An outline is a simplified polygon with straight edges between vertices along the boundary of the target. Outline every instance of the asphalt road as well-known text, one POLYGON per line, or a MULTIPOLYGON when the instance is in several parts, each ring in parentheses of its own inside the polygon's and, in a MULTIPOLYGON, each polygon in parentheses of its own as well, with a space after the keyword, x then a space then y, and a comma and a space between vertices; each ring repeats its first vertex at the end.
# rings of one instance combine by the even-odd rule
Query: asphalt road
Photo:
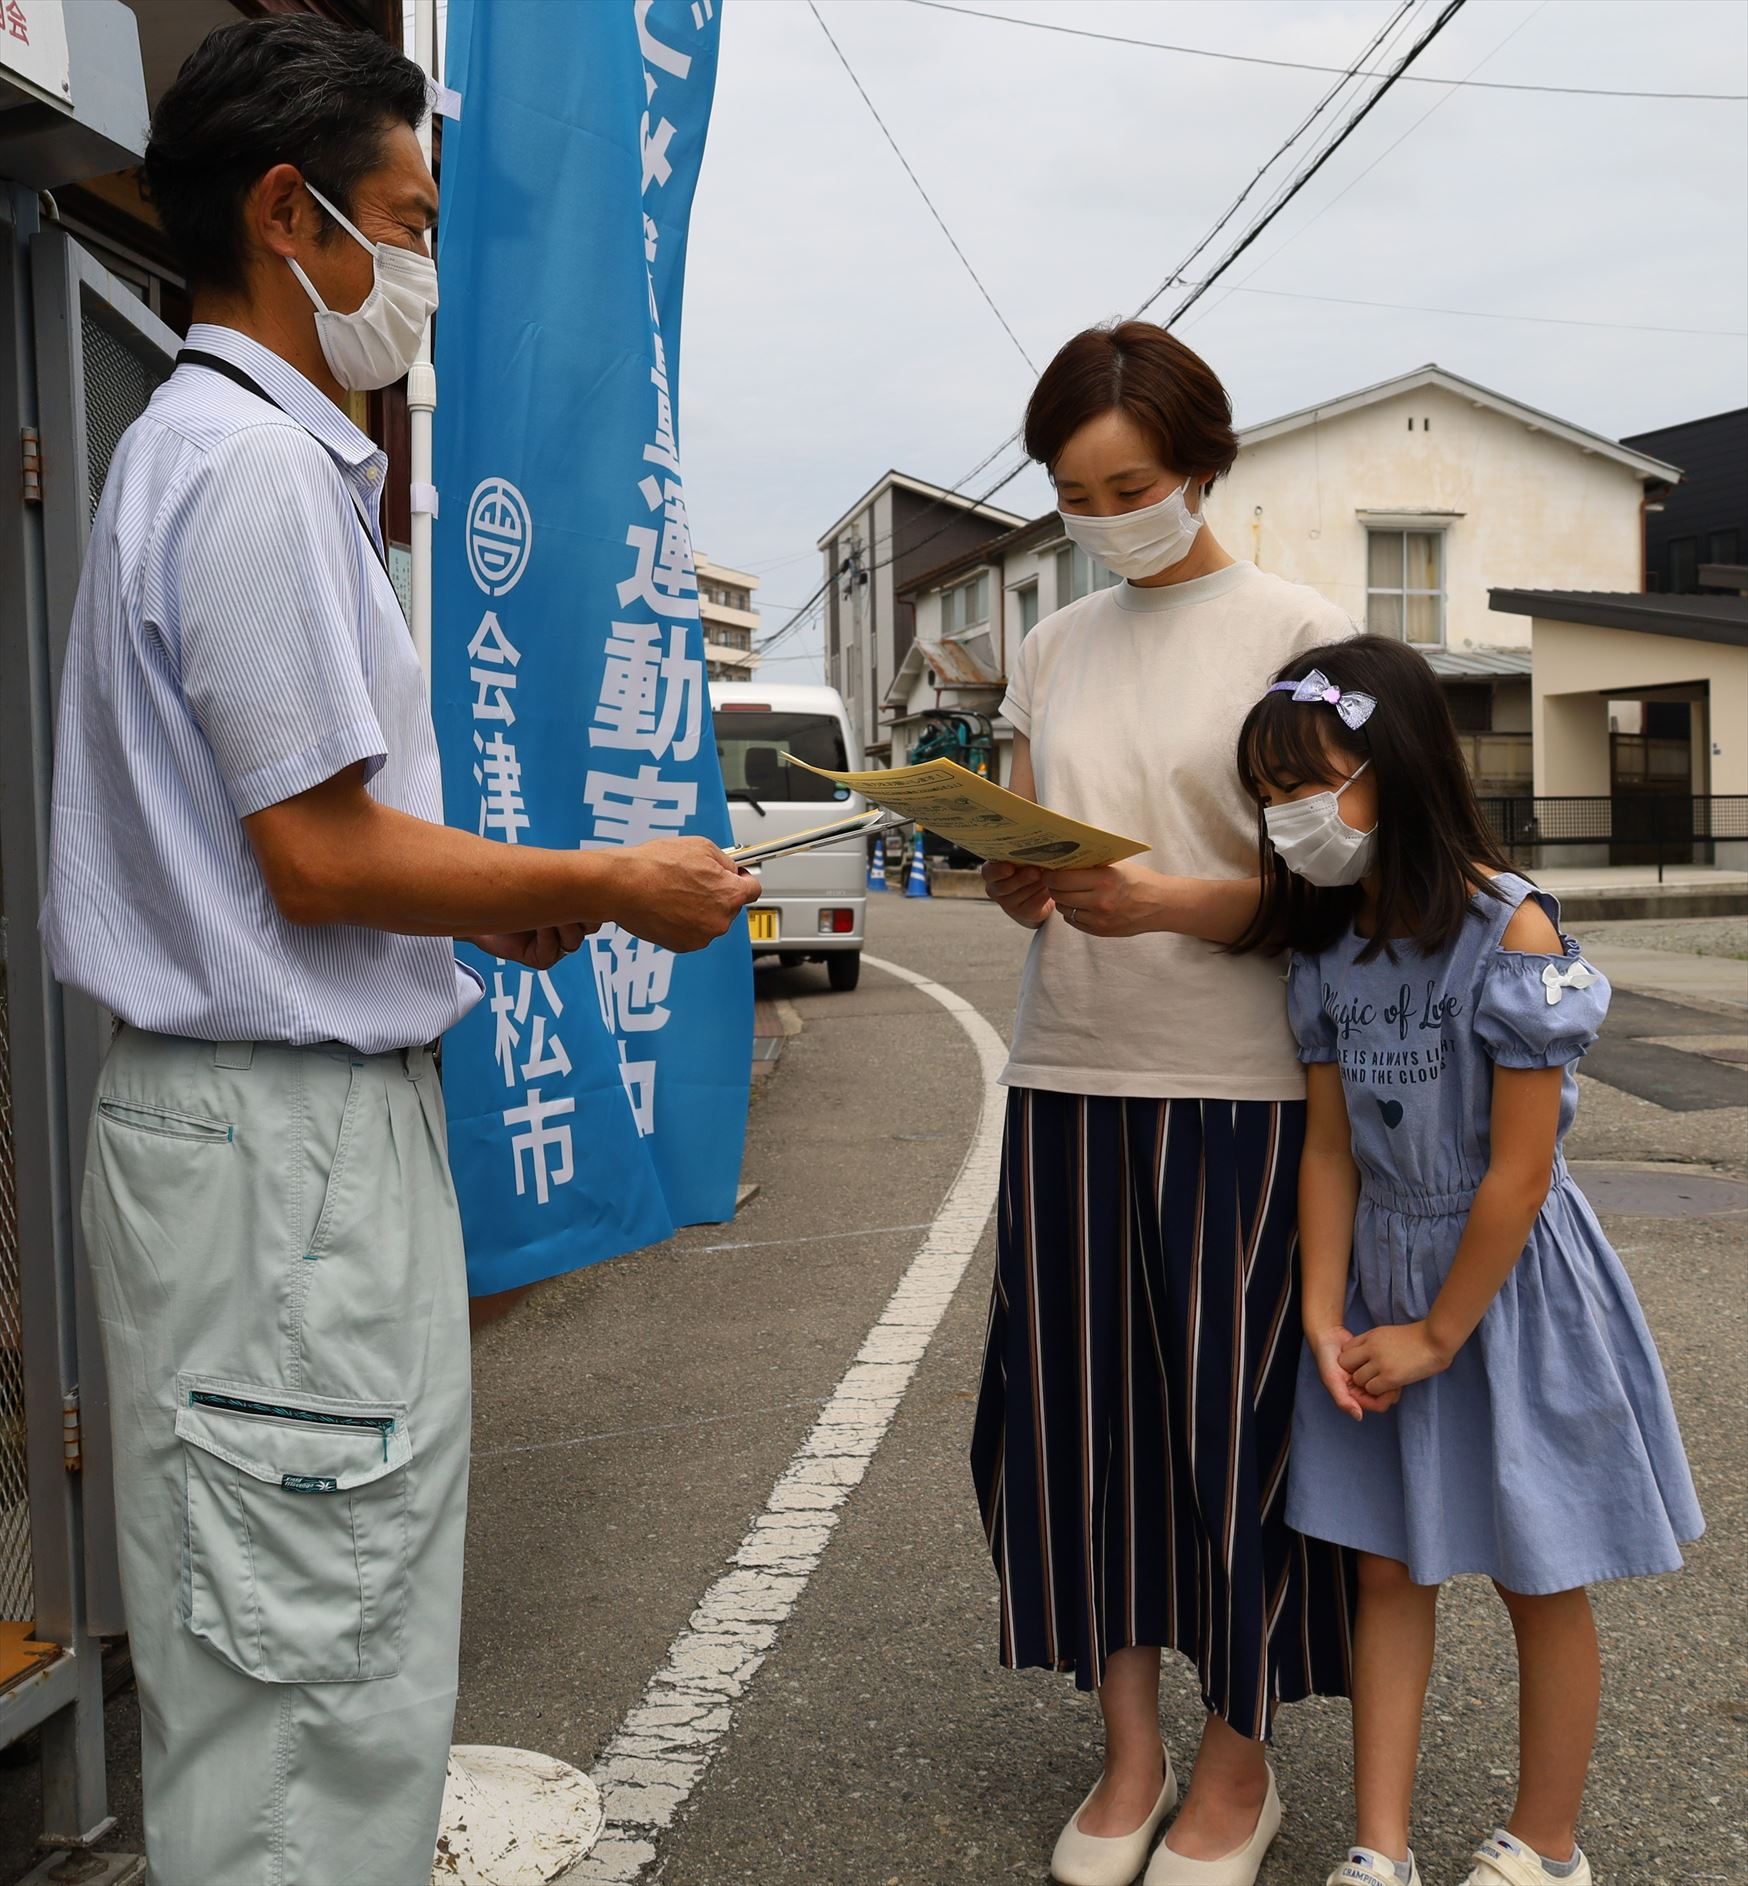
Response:
MULTIPOLYGON (((835 996, 812 968, 760 973, 761 994, 791 1001, 803 1025, 754 1099, 746 1170, 762 1193, 738 1220, 552 1285, 476 1346, 476 1442, 459 1740, 534 1746, 590 1769, 730 1560, 903 1274, 958 1171, 985 1095, 971 1043, 926 994, 869 968, 858 992, 835 996)), ((1043 1881, 1054 1835, 1097 1772, 1097 1708, 1062 1677, 1002 1672, 994 1662, 996 1599, 965 1466, 994 1243, 988 1232, 816 1569, 731 1713, 712 1765, 657 1844, 651 1877, 673 1886, 924 1886, 925 1882, 1043 1881)), ((1589 1079, 1573 1144, 1659 1335, 1711 1529, 1682 1574, 1599 1591, 1609 1688, 1584 1837, 1600 1881, 1622 1886, 1748 1881, 1743 1588, 1745 1271, 1741 1189, 1748 1117, 1699 1044, 1741 1037, 1742 1021, 1638 1010, 1606 1042, 1611 1085, 1589 1079)), ((1508 1804, 1514 1741, 1510 1634, 1489 1586, 1469 1579, 1448 1590, 1426 1741, 1417 1843, 1428 1886, 1455 1886, 1469 1848, 1508 1804)), ((1025 938, 987 905, 876 899, 871 950, 946 984, 1006 1032, 1025 938)), ((1321 1881, 1348 1835, 1346 1706, 1314 1702, 1283 1712, 1276 1759, 1288 1818, 1263 1879, 1321 1881)), ((25 1770, 0 1767, 0 1882, 23 1872, 35 1793, 25 1770)), ((131 1695, 111 1704, 119 1846, 139 1841, 131 1695)), ((1163 1718, 1175 1751, 1193 1749, 1199 1712, 1188 1668, 1168 1665, 1163 1718)))

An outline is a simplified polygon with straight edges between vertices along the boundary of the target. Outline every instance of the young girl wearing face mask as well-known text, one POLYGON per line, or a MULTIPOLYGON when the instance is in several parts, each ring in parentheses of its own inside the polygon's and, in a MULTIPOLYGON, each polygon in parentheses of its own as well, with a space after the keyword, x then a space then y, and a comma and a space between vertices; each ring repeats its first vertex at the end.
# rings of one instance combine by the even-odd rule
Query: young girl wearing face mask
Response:
POLYGON ((1244 721, 1238 768, 1259 809, 1263 899, 1239 950, 1292 951, 1288 1009, 1308 1076, 1308 1117, 1298 1196, 1304 1342, 1286 1511, 1293 1527, 1361 1554, 1353 1681, 1357 1839, 1328 1886, 1417 1886, 1408 1817, 1440 1584, 1459 1572, 1490 1575, 1511 1617, 1520 1661, 1520 1773, 1513 1811, 1477 1848, 1467 1886, 1588 1886, 1593 1874, 1574 1836, 1595 1727, 1601 1671, 1586 1586, 1596 1580, 1672 1571, 1703 1526, 1660 1364, 1627 1275, 1566 1168, 1561 1147, 1576 1107, 1575 1063, 1598 1035, 1609 986, 1558 927, 1557 902, 1508 869, 1481 815, 1439 685, 1421 656, 1398 641, 1367 635, 1314 651, 1286 665, 1244 721))

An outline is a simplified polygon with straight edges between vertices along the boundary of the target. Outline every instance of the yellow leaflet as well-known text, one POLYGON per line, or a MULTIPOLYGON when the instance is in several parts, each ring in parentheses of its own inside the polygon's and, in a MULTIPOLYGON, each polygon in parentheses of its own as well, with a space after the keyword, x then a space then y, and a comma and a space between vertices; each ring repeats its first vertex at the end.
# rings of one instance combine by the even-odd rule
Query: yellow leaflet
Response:
POLYGON ((1052 869, 1078 869, 1113 863, 1148 851, 1147 844, 1077 822, 1006 790, 945 758, 903 768, 866 772, 840 772, 814 767, 785 753, 784 760, 838 783, 881 807, 986 860, 1034 865, 1052 869))

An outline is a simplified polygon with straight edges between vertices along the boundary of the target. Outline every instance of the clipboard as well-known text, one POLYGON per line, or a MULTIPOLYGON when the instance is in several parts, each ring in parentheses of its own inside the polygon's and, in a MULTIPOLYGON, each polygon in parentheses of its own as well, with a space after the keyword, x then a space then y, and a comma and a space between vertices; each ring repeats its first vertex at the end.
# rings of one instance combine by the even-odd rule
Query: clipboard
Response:
POLYGON ((762 843, 731 848, 725 855, 734 863, 744 868, 752 868, 771 859, 895 828, 913 822, 876 807, 826 826, 817 827, 762 843))

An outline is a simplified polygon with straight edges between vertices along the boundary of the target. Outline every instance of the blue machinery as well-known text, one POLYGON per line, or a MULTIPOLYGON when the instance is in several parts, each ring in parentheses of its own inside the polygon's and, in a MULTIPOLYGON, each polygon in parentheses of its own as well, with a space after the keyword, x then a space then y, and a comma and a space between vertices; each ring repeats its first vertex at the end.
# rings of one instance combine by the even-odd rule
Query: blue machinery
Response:
MULTIPOLYGON (((994 731, 991 717, 980 712, 935 710, 924 716, 929 725, 910 749, 909 764, 920 764, 939 758, 946 758, 983 777, 997 780, 994 731)), ((918 832, 917 841, 923 845, 926 857, 955 868, 975 868, 979 859, 933 834, 918 832)))

